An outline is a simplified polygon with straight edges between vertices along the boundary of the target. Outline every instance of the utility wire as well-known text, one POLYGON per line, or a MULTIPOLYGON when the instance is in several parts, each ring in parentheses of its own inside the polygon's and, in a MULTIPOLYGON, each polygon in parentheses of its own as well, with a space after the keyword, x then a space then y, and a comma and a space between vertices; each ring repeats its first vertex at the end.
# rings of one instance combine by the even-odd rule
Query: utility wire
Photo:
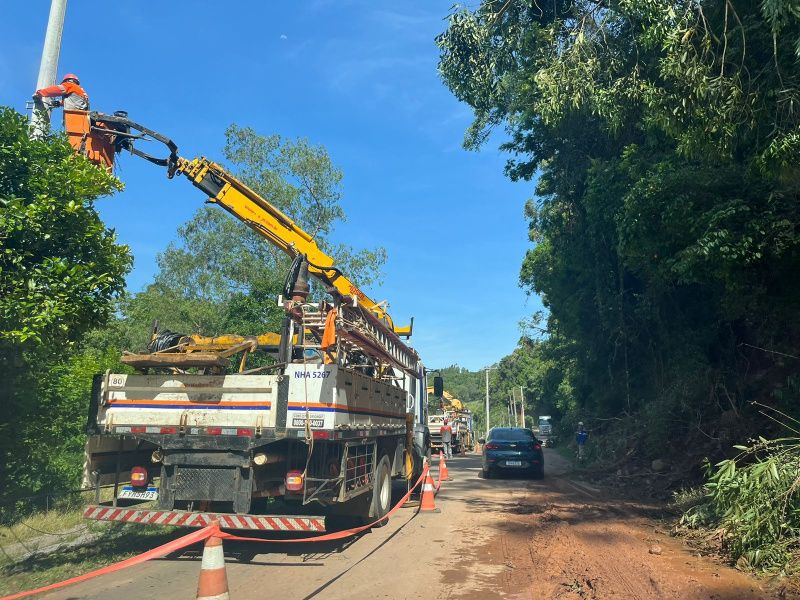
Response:
POLYGON ((763 348, 743 342, 739 344, 742 346, 746 346, 763 351, 764 352, 775 354, 782 356, 800 360, 800 356, 793 355, 780 352, 763 348))

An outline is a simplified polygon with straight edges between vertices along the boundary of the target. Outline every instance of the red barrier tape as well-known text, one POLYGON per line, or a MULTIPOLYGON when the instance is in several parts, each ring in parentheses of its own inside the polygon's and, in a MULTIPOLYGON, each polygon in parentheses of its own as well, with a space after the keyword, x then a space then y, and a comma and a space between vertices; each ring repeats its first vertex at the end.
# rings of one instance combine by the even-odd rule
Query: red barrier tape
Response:
POLYGON ((295 543, 337 540, 355 535, 374 526, 390 517, 405 504, 413 492, 425 478, 430 467, 426 465, 417 481, 391 510, 383 517, 367 525, 320 536, 296 539, 270 539, 254 538, 237 536, 220 531, 218 523, 214 523, 210 525, 136 556, 61 582, 0 598, 0 600, 12 600, 62 588, 73 584, 82 582, 102 575, 118 571, 147 561, 154 558, 159 558, 198 542, 203 541, 212 536, 235 541, 245 541, 279 543, 295 543))
POLYGON ((217 535, 223 539, 235 541, 247 541, 267 543, 296 543, 326 541, 338 540, 350 537, 368 529, 389 518, 403 506, 410 497, 412 493, 424 480, 430 468, 426 465, 422 473, 416 482, 392 509, 383 517, 366 525, 319 536, 295 539, 269 539, 238 536, 224 532, 221 532, 217 535))
POLYGON ((214 534, 216 530, 215 525, 211 525, 133 557, 58 583, 4 597, 0 600, 11 600, 61 588, 76 583, 88 580, 98 576, 117 571, 145 562, 153 558, 159 558, 190 545, 204 540, 214 534))

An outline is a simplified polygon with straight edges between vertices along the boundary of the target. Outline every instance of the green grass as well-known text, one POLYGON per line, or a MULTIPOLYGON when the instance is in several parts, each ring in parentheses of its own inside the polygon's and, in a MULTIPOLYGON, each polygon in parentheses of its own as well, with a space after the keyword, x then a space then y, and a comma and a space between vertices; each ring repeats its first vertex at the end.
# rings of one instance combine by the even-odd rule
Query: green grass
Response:
MULTIPOLYGON (((61 537, 69 537, 67 532, 85 524, 82 515, 82 508, 60 508, 51 511, 34 514, 23 519, 11 526, 0 527, 0 547, 7 551, 9 547, 15 546, 17 547, 26 546, 30 552, 38 549, 38 540, 51 534, 61 537)), ((0 564, 5 559, 0 552, 0 564)))
POLYGON ((43 586, 70 578, 131 557, 153 548, 186 534, 186 530, 178 530, 174 528, 154 527, 132 524, 110 523, 104 529, 102 537, 81 547, 62 552, 57 552, 44 556, 36 556, 17 563, 7 563, 0 567, 0 595, 6 595, 43 586))
MULTIPOLYGON (((89 493, 60 500, 56 509, 31 515, 9 526, 0 527, 0 596, 6 595, 58 582, 128 558, 186 534, 187 529, 109 522, 86 521, 82 518, 85 505, 94 502, 94 493, 89 493), (85 543, 75 548, 45 552, 41 551, 58 544, 74 543, 85 538, 85 543)), ((111 499, 112 490, 103 490, 101 500, 111 499)), ((147 503, 136 507, 147 508, 147 503)))
POLYGON ((575 464, 575 453, 574 449, 569 446, 563 445, 557 445, 552 449, 563 458, 568 461, 573 467, 575 464))

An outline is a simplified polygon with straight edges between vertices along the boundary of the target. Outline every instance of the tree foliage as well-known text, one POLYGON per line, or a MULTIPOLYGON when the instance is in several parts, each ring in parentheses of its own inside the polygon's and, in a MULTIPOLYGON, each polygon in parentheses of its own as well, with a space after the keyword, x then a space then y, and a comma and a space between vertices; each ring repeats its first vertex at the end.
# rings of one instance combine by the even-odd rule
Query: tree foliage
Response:
POLYGON ((123 290, 125 276, 131 265, 127 248, 116 244, 115 233, 105 227, 93 206, 94 199, 121 189, 121 184, 111 175, 82 158, 75 156, 66 141, 54 136, 34 142, 28 138, 26 119, 9 108, 0 108, 0 341, 11 344, 64 344, 74 341, 91 326, 106 319, 111 300, 123 290))
MULTIPOLYGON (((114 300, 121 294, 131 262, 128 248, 116 243, 116 235, 101 222, 93 202, 122 188, 116 178, 77 155, 61 135, 50 135, 41 140, 29 140, 26 117, 6 108, 0 108, 0 373, 0 400, 4 409, 0 425, 0 489, 4 495, 16 495, 65 481, 62 448, 73 445, 85 417, 74 421, 77 392, 63 367, 65 358, 71 356, 83 335, 93 327, 102 326, 112 313, 114 300)), ((74 468, 69 477, 74 482, 74 468)))
POLYGON ((250 128, 231 125, 226 131, 225 156, 234 168, 237 175, 249 186, 291 217, 312 236, 320 247, 335 259, 335 264, 356 284, 363 287, 380 284, 382 280, 382 268, 386 260, 386 250, 381 247, 357 250, 348 244, 334 243, 332 234, 337 224, 346 221, 346 213, 342 204, 342 171, 333 164, 325 146, 312 144, 306 139, 285 139, 276 134, 262 136, 250 128))
POLYGON ((504 125, 510 137, 503 147, 514 155, 506 170, 513 179, 538 177, 537 196, 527 207, 532 248, 521 270, 521 284, 541 295, 549 311, 549 330, 567 343, 572 388, 579 407, 597 415, 616 415, 667 396, 684 418, 696 413, 703 397, 737 411, 750 390, 742 368, 745 361, 771 368, 769 357, 742 344, 791 349, 800 329, 794 306, 800 293, 794 274, 798 258, 796 148, 798 72, 796 39, 800 24, 787 2, 593 2, 530 3, 513 0, 501 3, 486 1, 474 10, 459 8, 451 15, 448 30, 439 37, 441 76, 457 97, 474 107, 476 119, 467 136, 467 145, 478 146, 493 126, 504 125))
MULTIPOLYGON (((484 0, 475 8, 456 7, 437 42, 441 50, 440 73, 446 85, 475 111, 475 120, 464 139, 467 147, 478 148, 498 126, 506 129, 507 173, 514 180, 537 180, 535 197, 525 207, 532 246, 521 267, 520 284, 540 295, 548 311, 548 338, 532 345, 524 341, 507 361, 510 379, 519 378, 518 366, 532 360, 530 373, 543 373, 549 363, 563 393, 561 399, 546 377, 534 376, 535 387, 553 406, 566 408, 568 420, 580 418, 596 424, 627 421, 620 451, 651 453, 709 445, 719 453, 755 426, 770 429, 748 403, 753 400, 776 406, 797 370, 796 359, 786 360, 800 341, 800 283, 799 189, 800 15, 793 0, 683 0, 667 2, 639 0, 529 2, 484 0)), ((782 406, 796 415, 796 405, 782 406)))

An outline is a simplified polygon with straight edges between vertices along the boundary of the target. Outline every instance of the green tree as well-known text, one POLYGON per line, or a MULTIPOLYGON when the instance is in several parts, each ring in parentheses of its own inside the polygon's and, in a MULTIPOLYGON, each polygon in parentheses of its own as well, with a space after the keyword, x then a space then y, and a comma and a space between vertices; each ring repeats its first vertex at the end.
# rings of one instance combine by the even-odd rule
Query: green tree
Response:
POLYGON ((122 189, 115 177, 78 156, 60 135, 50 135, 41 140, 30 141, 25 117, 8 108, 0 108, 0 373, 0 401, 4 407, 0 425, 0 488, 5 496, 33 490, 54 479, 49 467, 62 432, 57 426, 52 436, 42 435, 43 429, 60 423, 71 410, 68 399, 58 393, 46 400, 48 386, 53 386, 52 369, 73 352, 75 345, 87 331, 104 323, 112 312, 113 302, 124 289, 124 277, 132 263, 127 247, 117 244, 114 232, 103 225, 94 206, 95 199, 122 189))
POLYGON ((780 380, 790 370, 749 347, 793 348, 800 333, 800 323, 794 310, 800 291, 792 274, 798 263, 796 149, 797 112, 788 108, 797 102, 799 75, 796 40, 800 25, 790 2, 581 2, 529 3, 513 0, 501 3, 484 1, 475 10, 456 8, 438 42, 441 49, 440 73, 455 95, 473 107, 476 118, 465 142, 478 148, 493 126, 504 125, 510 137, 503 147, 513 154, 506 171, 514 179, 538 178, 537 197, 527 207, 532 247, 523 264, 520 283, 541 295, 549 313, 549 330, 563 341, 561 358, 577 410, 596 416, 631 415, 646 404, 660 440, 674 434, 676 421, 685 433, 726 408, 739 414, 766 367, 780 380))
POLYGON ((336 244, 330 239, 337 224, 346 220, 346 214, 341 203, 343 173, 333 163, 324 146, 312 144, 306 139, 289 140, 276 135, 262 136, 250 128, 241 128, 234 124, 227 129, 224 153, 237 175, 249 186, 295 220, 314 238, 321 248, 335 259, 335 263, 353 282, 362 287, 381 284, 382 268, 386 260, 386 250, 381 247, 357 250, 347 244, 336 244))
POLYGON ((72 148, 60 137, 54 136, 38 141, 28 139, 25 117, 4 106, 0 111, 0 249, 0 339, 4 344, 25 345, 63 344, 77 340, 89 328, 108 317, 111 301, 124 289, 124 276, 132 264, 127 248, 116 244, 115 233, 104 226, 92 204, 95 199, 121 189, 121 184, 113 176, 74 154, 72 148))

